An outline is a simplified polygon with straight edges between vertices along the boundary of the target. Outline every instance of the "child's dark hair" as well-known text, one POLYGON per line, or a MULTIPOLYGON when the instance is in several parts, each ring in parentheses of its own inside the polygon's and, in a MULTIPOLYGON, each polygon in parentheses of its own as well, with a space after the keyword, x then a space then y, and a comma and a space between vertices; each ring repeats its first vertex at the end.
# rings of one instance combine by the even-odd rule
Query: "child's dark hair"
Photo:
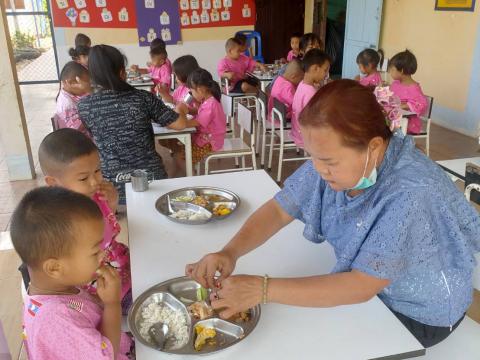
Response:
POLYGON ((176 59, 173 63, 173 70, 177 78, 183 83, 187 83, 188 77, 193 71, 199 68, 198 63, 194 56, 190 55, 185 55, 176 59))
POLYGON ((314 48, 314 49, 309 50, 304 56, 302 60, 303 66, 304 71, 307 72, 311 66, 316 65, 321 66, 326 62, 332 63, 332 60, 330 56, 322 50, 314 48))
POLYGON ((164 40, 160 38, 156 38, 151 42, 150 46, 150 50, 153 50, 155 48, 161 48, 166 49, 166 44, 164 40))
POLYGON ((161 56, 167 58, 168 56, 168 54, 165 48, 160 47, 156 47, 150 50, 150 56, 161 56))
POLYGON ((384 57, 384 53, 382 49, 378 49, 378 51, 368 48, 370 49, 365 49, 358 54, 356 59, 356 63, 365 66, 363 67, 368 67, 371 63, 375 69, 380 65, 381 68, 383 65, 384 57))
POLYGON ((116 48, 108 45, 96 45, 91 48, 89 59, 89 68, 91 79, 93 85, 105 89, 117 91, 129 91, 135 89, 120 77, 121 72, 126 70, 125 69, 127 61, 125 56, 116 48))
POLYGON ((211 93, 217 101, 221 102, 221 90, 219 85, 213 78, 209 71, 201 68, 198 68, 191 73, 188 77, 187 83, 189 88, 196 88, 199 86, 203 86, 207 88, 211 93))
POLYGON ((290 39, 295 38, 297 38, 301 39, 303 35, 302 33, 298 32, 294 32, 290 37, 290 39))
POLYGON ((389 63, 389 67, 393 66, 399 71, 406 75, 412 75, 416 73, 417 67, 417 61, 415 55, 407 49, 405 51, 398 53, 390 59, 389 63))
POLYGON ((12 216, 10 231, 13 246, 24 263, 31 267, 40 266, 42 262, 50 258, 59 258, 70 254, 75 240, 75 228, 80 220, 102 220, 102 214, 96 203, 86 196, 61 187, 53 187, 39 187, 27 193, 17 206, 12 216))
POLYGON ((47 135, 42 141, 39 148, 39 162, 44 175, 58 175, 69 164, 80 157, 89 155, 98 150, 93 141, 81 132, 77 130, 69 128, 64 128, 55 131, 47 135))
POLYGON ((91 47, 91 39, 86 35, 82 33, 78 33, 75 37, 74 43, 75 41, 75 47, 82 46, 91 47))
POLYGON ((86 56, 88 56, 90 51, 90 47, 83 45, 79 45, 74 48, 70 48, 68 53, 72 60, 78 60, 81 55, 86 56))
POLYGON ((61 71, 60 76, 60 87, 59 92, 57 95, 57 100, 60 93, 61 87, 61 82, 67 80, 75 79, 75 77, 89 76, 89 72, 87 68, 77 62, 73 61, 70 61, 65 64, 61 71))
POLYGON ((230 38, 226 41, 225 48, 228 51, 233 48, 237 46, 242 46, 242 43, 236 38, 230 38))
POLYGON ((247 42, 247 36, 245 34, 241 33, 236 33, 238 34, 235 34, 234 38, 238 40, 239 43, 243 46, 245 46, 247 42))
POLYGON ((322 47, 323 49, 323 43, 317 34, 311 33, 306 33, 301 36, 300 41, 300 51, 304 53, 309 44, 318 43, 321 49, 322 47))

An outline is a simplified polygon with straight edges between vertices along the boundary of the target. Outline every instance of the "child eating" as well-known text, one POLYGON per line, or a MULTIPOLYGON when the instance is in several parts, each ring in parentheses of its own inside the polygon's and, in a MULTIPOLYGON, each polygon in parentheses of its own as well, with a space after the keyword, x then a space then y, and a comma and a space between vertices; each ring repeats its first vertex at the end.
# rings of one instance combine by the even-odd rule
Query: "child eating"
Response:
POLYGON ((19 203, 12 217, 11 236, 15 250, 29 269, 31 278, 25 299, 23 319, 25 349, 30 360, 53 359, 115 359, 126 360, 132 344, 131 340, 126 334, 121 332, 121 314, 120 279, 118 273, 109 266, 103 263, 103 252, 101 248, 104 225, 101 212, 96 203, 84 195, 59 187, 41 187, 27 193, 19 203), (81 286, 95 279, 97 283, 97 298, 82 290, 81 286))
MULTIPOLYGON (((166 88, 162 87, 159 92, 164 102, 176 104, 183 102, 190 90, 187 85, 187 80, 189 75, 195 70, 199 68, 197 60, 191 55, 185 55, 176 59, 173 63, 173 71, 176 78, 177 86, 172 95, 166 88)), ((197 113, 199 103, 195 101, 188 105, 189 113, 193 115, 197 113)))
POLYGON ((226 51, 226 55, 218 64, 217 68, 219 77, 227 79, 230 81, 230 91, 236 93, 256 93, 258 89, 258 81, 247 76, 247 71, 252 71, 256 68, 258 68, 265 72, 266 68, 263 64, 257 62, 246 56, 242 56, 242 46, 238 39, 231 38, 227 40, 225 47, 226 51))
POLYGON ((213 80, 212 76, 207 70, 199 68, 192 72, 188 78, 188 85, 191 90, 193 96, 200 104, 196 118, 192 120, 187 121, 187 127, 197 127, 197 132, 193 134, 192 159, 194 165, 210 153, 222 149, 226 132, 226 117, 220 102, 221 98, 221 91, 217 82, 213 80))
POLYGON ((291 136, 297 147, 302 148, 304 145, 302 135, 300 131, 299 116, 302 111, 317 91, 320 85, 324 82, 328 75, 329 69, 331 62, 330 58, 324 51, 317 49, 310 49, 305 55, 303 59, 303 67, 305 72, 303 80, 299 83, 293 99, 292 108, 292 123, 291 136))
POLYGON ((380 74, 378 71, 378 66, 383 64, 384 54, 382 50, 380 49, 376 51, 372 49, 365 49, 358 54, 356 60, 358 66, 360 71, 363 76, 357 76, 356 79, 361 85, 366 86, 371 86, 375 87, 382 84, 382 79, 380 74))
POLYGON ((268 121, 272 120, 271 114, 273 106, 274 98, 275 98, 287 106, 287 118, 291 120, 293 99, 298 85, 304 76, 304 73, 301 62, 297 59, 293 59, 287 65, 285 73, 277 78, 271 92, 268 102, 268 121))
MULTIPOLYGON (((105 223, 103 240, 101 244, 101 250, 105 252, 105 261, 118 270, 121 280, 121 292, 123 313, 126 314, 131 303, 130 261, 128 248, 115 240, 120 231, 120 226, 117 221, 115 214, 118 204, 118 194, 112 184, 104 180, 100 168, 100 160, 97 148, 91 140, 81 133, 72 129, 61 129, 46 136, 39 147, 39 160, 41 168, 45 176, 45 183, 49 186, 59 186, 82 194, 92 199, 101 211, 105 223)), ((96 282, 84 287, 92 294, 96 293, 96 282)))
POLYGON ((291 50, 288 52, 287 57, 287 62, 289 62, 299 57, 300 53, 300 40, 302 36, 303 35, 299 33, 295 33, 291 35, 290 42, 291 50))
POLYGON ((415 113, 416 115, 408 118, 408 127, 407 132, 414 135, 420 133, 422 129, 422 123, 419 117, 425 113, 428 105, 427 100, 421 88, 420 84, 413 80, 412 75, 417 71, 417 60, 413 53, 408 50, 406 50, 395 55, 389 62, 389 73, 393 80, 394 80, 390 86, 391 91, 400 98, 402 109, 415 113))
POLYGON ((151 61, 147 64, 149 69, 142 69, 137 66, 139 65, 131 65, 132 70, 136 71, 142 74, 149 74, 152 78, 152 80, 155 85, 157 91, 161 91, 161 88, 164 87, 168 90, 170 88, 172 68, 170 63, 166 49, 160 46, 156 46, 151 48, 150 53, 151 61))
POLYGON ((89 137, 91 136, 80 119, 78 112, 78 103, 82 97, 88 95, 91 91, 89 72, 85 67, 78 63, 70 60, 63 68, 60 75, 60 90, 57 96, 56 103, 56 108, 55 115, 59 128, 71 128, 80 131, 89 137))

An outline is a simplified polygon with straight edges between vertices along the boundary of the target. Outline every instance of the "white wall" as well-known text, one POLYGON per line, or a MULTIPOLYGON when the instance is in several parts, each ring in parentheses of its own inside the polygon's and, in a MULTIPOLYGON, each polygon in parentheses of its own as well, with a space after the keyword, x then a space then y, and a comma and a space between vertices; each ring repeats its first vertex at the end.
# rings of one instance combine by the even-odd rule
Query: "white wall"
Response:
MULTIPOLYGON (((200 66, 211 72, 214 78, 218 78, 216 69, 218 61, 225 56, 225 40, 210 40, 206 41, 193 41, 185 42, 181 45, 171 45, 167 46, 167 50, 169 58, 172 62, 180 56, 189 54, 195 56, 200 66)), ((130 44, 115 44, 127 57, 129 65, 136 64, 144 67, 149 58, 149 48, 130 44)), ((58 55, 60 70, 65 63, 71 60, 68 54, 68 50, 72 45, 57 45, 58 55)))

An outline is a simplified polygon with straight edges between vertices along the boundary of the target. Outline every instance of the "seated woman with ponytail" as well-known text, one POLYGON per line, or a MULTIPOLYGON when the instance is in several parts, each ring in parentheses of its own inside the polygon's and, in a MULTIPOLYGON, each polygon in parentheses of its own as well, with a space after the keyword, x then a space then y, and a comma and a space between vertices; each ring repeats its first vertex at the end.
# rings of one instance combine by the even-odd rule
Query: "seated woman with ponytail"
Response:
POLYGON ((118 174, 127 174, 136 169, 143 169, 150 173, 156 179, 162 179, 167 177, 161 158, 156 151, 152 125, 152 121, 162 126, 177 130, 184 129, 186 124, 186 114, 188 109, 184 103, 178 104, 175 111, 170 109, 152 93, 142 90, 135 89, 126 82, 126 58, 119 50, 114 47, 106 45, 98 45, 91 48, 89 63, 89 69, 94 90, 93 94, 81 100, 78 106, 81 120, 92 135, 100 153, 101 167, 104 178, 113 183, 119 192, 119 204, 125 204, 125 193, 124 184, 116 182, 118 174))

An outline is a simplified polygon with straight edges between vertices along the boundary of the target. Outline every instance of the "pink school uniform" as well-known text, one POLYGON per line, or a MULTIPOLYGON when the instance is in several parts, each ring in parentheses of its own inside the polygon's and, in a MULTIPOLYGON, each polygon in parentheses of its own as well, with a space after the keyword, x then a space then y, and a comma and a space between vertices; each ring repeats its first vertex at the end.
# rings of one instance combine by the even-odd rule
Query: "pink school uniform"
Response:
POLYGON ((293 101, 296 90, 296 86, 282 76, 279 76, 272 87, 271 93, 268 102, 268 122, 272 119, 271 115, 273 107, 274 99, 275 98, 285 104, 287 108, 287 118, 291 119, 292 115, 292 109, 293 101))
MULTIPOLYGON (((189 92, 190 90, 186 85, 182 84, 176 88, 172 94, 173 99, 175 104, 182 102, 185 97, 189 92)), ((198 109, 199 105, 197 101, 195 99, 189 106, 188 104, 189 109, 194 109, 192 108, 198 109)))
POLYGON ((234 88, 235 84, 240 80, 245 79, 247 71, 252 71, 255 69, 256 63, 255 61, 247 56, 242 54, 238 60, 233 60, 227 57, 225 57, 218 62, 217 71, 220 78, 221 78, 223 73, 228 72, 233 72, 234 76, 230 83, 230 88, 234 88))
POLYGON ((167 58, 167 60, 163 65, 159 66, 149 66, 148 70, 153 81, 155 85, 159 84, 159 83, 164 85, 170 88, 171 80, 172 68, 170 62, 167 58))
POLYGON ((292 127, 291 132, 291 136, 293 140, 298 147, 303 148, 304 144, 302 136, 300 131, 299 116, 301 112, 305 107, 310 100, 316 93, 318 89, 311 85, 304 83, 304 81, 301 81, 297 88, 293 99, 292 110, 292 122, 291 120, 292 127))
POLYGON ((212 96, 207 99, 200 105, 196 119, 200 126, 197 127, 197 132, 193 134, 193 141, 196 146, 201 147, 211 144, 213 151, 217 151, 223 148, 226 129, 226 117, 220 102, 212 96))
MULTIPOLYGON (((103 308, 100 302, 86 292, 79 289, 79 293, 75 295, 28 295, 24 298, 23 331, 24 343, 29 360, 65 360, 75 359, 80 360, 101 359, 110 360, 114 359, 113 347, 109 339, 102 335, 99 330, 102 320, 103 308)), ((120 341, 120 350, 116 360, 127 360, 133 340, 123 332, 120 341)))
MULTIPOLYGON (((103 216, 105 225, 103 241, 101 246, 105 251, 105 261, 115 268, 119 273, 121 280, 121 294, 122 300, 131 289, 131 283, 130 264, 129 251, 128 247, 123 244, 116 241, 115 238, 120 232, 120 226, 114 214, 105 200, 100 199, 98 193, 93 196, 93 200, 98 204, 103 216)), ((92 294, 96 294, 96 281, 84 287, 86 290, 92 294)))
POLYGON ((294 59, 298 58, 298 55, 294 55, 296 54, 292 51, 294 50, 290 50, 287 55, 287 61, 289 62, 293 60, 294 59))
POLYGON ((381 76, 379 72, 376 72, 374 73, 360 78, 359 83, 364 86, 378 86, 382 84, 382 80, 381 76))
POLYGON ((417 83, 409 85, 404 85, 399 81, 395 79, 390 86, 390 90, 397 96, 399 97, 401 102, 406 102, 411 112, 416 113, 418 116, 409 117, 408 122, 408 127, 407 131, 411 134, 417 134, 421 132, 422 128, 422 123, 419 117, 425 114, 428 104, 427 100, 419 84, 417 83))
POLYGON ((80 131, 90 138, 91 138, 89 131, 85 127, 79 116, 78 109, 78 104, 81 99, 86 96, 79 96, 73 95, 67 92, 62 88, 57 99, 55 115, 58 122, 59 128, 71 128, 80 131))

